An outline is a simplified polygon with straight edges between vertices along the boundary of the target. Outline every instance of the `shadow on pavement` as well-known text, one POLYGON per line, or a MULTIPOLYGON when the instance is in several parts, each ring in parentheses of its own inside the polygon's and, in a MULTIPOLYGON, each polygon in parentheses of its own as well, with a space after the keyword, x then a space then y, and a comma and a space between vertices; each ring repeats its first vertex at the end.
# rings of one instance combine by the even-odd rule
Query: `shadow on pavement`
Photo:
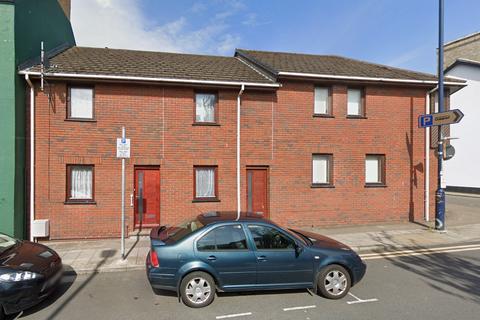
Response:
MULTIPOLYGON (((423 255, 391 257, 383 257, 394 265, 422 277, 427 284, 434 289, 446 294, 477 303, 480 303, 480 259, 472 257, 465 258, 457 256, 452 253, 434 253, 433 249, 421 245, 413 242, 412 246, 404 248, 407 250, 426 250, 428 254, 423 255)), ((384 238, 390 240, 385 244, 385 248, 396 248, 390 243, 395 243, 394 239, 385 233, 384 238)), ((376 253, 385 253, 385 251, 376 251, 376 253)), ((376 237, 375 241, 380 241, 376 237)), ((399 247, 402 244, 398 243, 399 247)))
MULTIPOLYGON (((117 250, 102 250, 101 255, 102 259, 98 263, 92 273, 63 301, 59 302, 58 306, 44 319, 57 319, 60 313, 97 275, 100 268, 110 258, 116 255, 117 250)), ((24 311, 23 316, 29 315, 46 308, 54 303, 68 291, 75 281, 78 276, 72 268, 68 269, 67 269, 58 288, 54 293, 41 303, 34 307, 24 311)))

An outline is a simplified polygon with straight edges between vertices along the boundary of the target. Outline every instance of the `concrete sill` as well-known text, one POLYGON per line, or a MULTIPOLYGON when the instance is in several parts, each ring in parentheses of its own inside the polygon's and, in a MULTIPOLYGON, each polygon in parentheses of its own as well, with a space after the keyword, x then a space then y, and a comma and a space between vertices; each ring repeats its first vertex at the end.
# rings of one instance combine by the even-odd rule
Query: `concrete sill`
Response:
POLYGON ((220 199, 216 198, 204 198, 200 199, 194 199, 193 198, 192 203, 207 202, 221 202, 220 199))
POLYGON ((365 188, 386 188, 387 186, 387 185, 380 183, 369 183, 364 185, 365 188))
POLYGON ((326 184, 312 183, 311 186, 311 188, 335 188, 335 186, 331 184, 326 184))
POLYGON ((361 116, 351 115, 347 115, 346 118, 349 119, 369 119, 365 116, 361 116))
POLYGON ((65 119, 64 120, 64 121, 73 122, 97 122, 97 120, 95 119, 90 119, 74 118, 67 118, 65 119))
POLYGON ((222 126, 218 123, 192 123, 192 126, 222 126))
POLYGON ((64 205, 95 205, 97 204, 96 201, 73 201, 69 200, 64 202, 64 205))
POLYGON ((313 114, 313 118, 335 118, 335 116, 328 114, 313 114))

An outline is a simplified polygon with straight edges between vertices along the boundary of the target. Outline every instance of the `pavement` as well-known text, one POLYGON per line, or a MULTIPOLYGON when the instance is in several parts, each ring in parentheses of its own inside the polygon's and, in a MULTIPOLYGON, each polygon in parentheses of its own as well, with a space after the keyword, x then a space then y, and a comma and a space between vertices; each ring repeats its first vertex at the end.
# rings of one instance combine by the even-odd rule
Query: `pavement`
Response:
MULTIPOLYGON (((373 252, 378 253, 409 249, 413 250, 437 247, 448 247, 480 242, 480 198, 450 193, 447 197, 447 232, 438 232, 434 230, 432 222, 419 221, 400 224, 390 224, 361 226, 337 228, 313 228, 307 229, 328 236, 346 244, 361 255, 373 252)), ((44 243, 59 253, 68 272, 76 274, 85 274, 101 272, 144 270, 146 257, 149 250, 150 242, 148 236, 134 236, 126 239, 125 246, 126 255, 125 259, 121 259, 120 239, 111 239, 75 241, 49 241, 44 243)))

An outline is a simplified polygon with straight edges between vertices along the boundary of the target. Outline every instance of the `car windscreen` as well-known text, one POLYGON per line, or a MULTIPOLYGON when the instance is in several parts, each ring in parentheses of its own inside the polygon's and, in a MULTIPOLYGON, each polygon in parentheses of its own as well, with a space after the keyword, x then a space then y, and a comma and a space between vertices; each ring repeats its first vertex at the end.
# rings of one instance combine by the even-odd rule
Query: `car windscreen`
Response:
POLYGON ((19 242, 15 239, 4 234, 0 233, 0 253, 1 253, 9 249, 19 242))
POLYGON ((164 241, 167 243, 171 243, 180 241, 195 231, 203 227, 204 225, 197 219, 193 219, 185 221, 177 226, 168 229, 167 232, 167 237, 164 241))

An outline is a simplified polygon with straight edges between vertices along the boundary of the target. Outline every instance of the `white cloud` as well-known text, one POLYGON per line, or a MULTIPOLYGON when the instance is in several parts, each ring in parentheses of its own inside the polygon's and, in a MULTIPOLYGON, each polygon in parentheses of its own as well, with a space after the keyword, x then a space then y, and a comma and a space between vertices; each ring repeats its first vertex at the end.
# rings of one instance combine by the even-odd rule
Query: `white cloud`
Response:
MULTIPOLYGON (((200 20, 202 24, 193 30, 186 16, 179 16, 167 22, 160 24, 156 21, 149 20, 142 11, 139 0, 72 0, 72 24, 78 46, 104 47, 156 51, 220 54, 231 54, 234 48, 238 46, 241 39, 239 35, 229 30, 230 26, 227 19, 243 8, 238 2, 225 3, 227 9, 214 15, 213 18, 200 20)), ((203 7, 197 7, 196 11, 206 11, 203 7)))

